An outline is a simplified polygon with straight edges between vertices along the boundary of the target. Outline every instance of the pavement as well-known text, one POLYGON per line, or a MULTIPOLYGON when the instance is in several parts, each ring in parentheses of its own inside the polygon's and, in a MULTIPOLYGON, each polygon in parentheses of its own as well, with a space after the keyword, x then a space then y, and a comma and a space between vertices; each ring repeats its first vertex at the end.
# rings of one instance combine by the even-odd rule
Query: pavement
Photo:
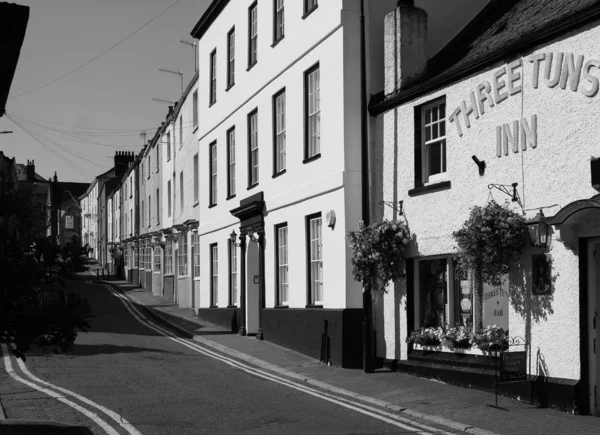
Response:
POLYGON ((506 410, 486 406, 496 402, 493 393, 451 385, 438 381, 381 369, 367 375, 363 371, 329 366, 305 355, 269 342, 239 335, 200 319, 192 309, 181 308, 162 297, 155 296, 148 292, 125 281, 105 281, 126 295, 156 321, 165 324, 183 336, 190 338, 220 353, 278 375, 304 382, 314 387, 367 404, 382 407, 409 418, 442 425, 461 432, 484 435, 503 434, 568 434, 577 435, 600 434, 600 418, 589 416, 574 415, 551 409, 538 408, 527 403, 505 397, 498 397, 498 405, 506 410))

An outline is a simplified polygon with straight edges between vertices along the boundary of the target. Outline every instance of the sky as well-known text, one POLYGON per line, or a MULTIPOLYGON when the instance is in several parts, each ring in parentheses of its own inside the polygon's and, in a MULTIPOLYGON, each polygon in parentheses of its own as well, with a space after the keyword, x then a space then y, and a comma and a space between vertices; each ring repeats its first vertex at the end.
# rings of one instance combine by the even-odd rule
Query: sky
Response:
MULTIPOLYGON (((58 181, 88 182, 112 167, 115 151, 139 152, 144 143, 141 133, 145 132, 149 141, 166 117, 169 103, 156 102, 152 99, 178 100, 181 93, 181 84, 179 75, 160 72, 159 68, 183 72, 184 88, 194 74, 194 49, 180 42, 181 38, 192 43, 190 32, 210 3, 210 0, 12 0, 19 4, 30 6, 30 18, 6 109, 8 113, 0 119, 0 130, 13 130, 13 134, 0 134, 0 147, 6 156, 15 158, 19 164, 34 159, 37 173, 47 179, 57 173, 58 181), (165 12, 122 43, 82 68, 47 86, 37 89, 91 60, 167 9, 165 12)), ((416 0, 415 4, 427 10, 429 15, 429 55, 435 53, 490 0, 416 0)))

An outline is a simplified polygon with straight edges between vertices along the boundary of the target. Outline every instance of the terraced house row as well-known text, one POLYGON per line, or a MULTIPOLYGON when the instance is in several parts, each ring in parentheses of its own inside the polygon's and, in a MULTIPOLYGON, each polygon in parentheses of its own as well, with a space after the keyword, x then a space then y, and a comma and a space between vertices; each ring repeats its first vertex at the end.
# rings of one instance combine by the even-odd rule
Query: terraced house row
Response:
POLYGON ((113 169, 97 177, 81 200, 84 226, 102 264, 153 293, 195 310, 201 318, 235 331, 281 344, 335 365, 362 367, 363 333, 379 362, 403 371, 491 390, 499 361, 481 349, 422 348, 406 339, 421 328, 447 328, 460 324, 467 328, 500 326, 510 334, 511 382, 499 386, 501 392, 576 412, 600 414, 600 352, 596 352, 600 270, 596 252, 600 247, 600 159, 596 138, 599 79, 597 59, 600 6, 598 0, 582 0, 565 3, 552 0, 492 0, 469 22, 455 23, 456 37, 442 9, 456 3, 439 1, 428 12, 414 5, 420 0, 238 1, 214 0, 191 31, 198 42, 199 71, 140 154, 118 153, 113 169), (464 225, 472 208, 489 204, 493 200, 523 217, 531 233, 498 285, 475 286, 476 275, 458 269, 455 233, 464 225), (405 221, 412 235, 402 263, 403 273, 372 306, 353 276, 347 233, 384 218, 405 221), (439 53, 426 48, 431 41, 437 41, 439 53))

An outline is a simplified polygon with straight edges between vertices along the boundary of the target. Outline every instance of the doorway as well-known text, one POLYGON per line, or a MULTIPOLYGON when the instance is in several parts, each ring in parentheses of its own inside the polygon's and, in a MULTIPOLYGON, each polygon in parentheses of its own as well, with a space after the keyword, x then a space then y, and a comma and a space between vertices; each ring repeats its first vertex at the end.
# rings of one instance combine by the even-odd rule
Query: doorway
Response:
POLYGON ((600 416, 600 393, 599 389, 600 371, 600 347, 600 335, 598 331, 600 330, 600 319, 598 314, 600 302, 600 238, 593 238, 588 240, 587 247, 587 286, 588 290, 587 301, 588 333, 589 400, 590 415, 600 416))
POLYGON ((253 335, 257 333, 259 328, 259 304, 260 282, 262 278, 260 275, 259 250, 259 243, 252 241, 248 241, 246 259, 247 264, 246 269, 246 315, 247 335, 253 335))

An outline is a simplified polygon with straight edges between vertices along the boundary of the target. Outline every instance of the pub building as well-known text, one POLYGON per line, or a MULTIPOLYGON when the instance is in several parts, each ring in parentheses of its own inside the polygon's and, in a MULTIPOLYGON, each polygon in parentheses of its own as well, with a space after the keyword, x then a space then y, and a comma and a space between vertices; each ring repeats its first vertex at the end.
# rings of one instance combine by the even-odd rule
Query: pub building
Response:
POLYGON ((485 206, 491 199, 525 216, 531 236, 499 287, 483 285, 483 325, 500 325, 519 345, 510 347, 508 352, 525 352, 525 381, 499 384, 500 393, 577 413, 600 415, 600 351, 597 352, 600 288, 600 114, 600 1, 561 2, 553 0, 492 0, 450 43, 429 60, 425 54, 427 15, 410 0, 404 0, 385 19, 385 91, 372 97, 369 108, 379 146, 373 158, 374 197, 382 200, 378 218, 406 220, 413 238, 406 255, 404 277, 389 286, 387 293, 375 304, 376 356, 401 371, 483 389, 493 389, 495 359, 481 352, 442 350, 429 353, 406 343, 406 338, 421 327, 475 324, 472 273, 457 273, 455 232, 461 228, 474 206, 485 206), (420 29, 409 38, 402 36, 406 29, 420 29))

